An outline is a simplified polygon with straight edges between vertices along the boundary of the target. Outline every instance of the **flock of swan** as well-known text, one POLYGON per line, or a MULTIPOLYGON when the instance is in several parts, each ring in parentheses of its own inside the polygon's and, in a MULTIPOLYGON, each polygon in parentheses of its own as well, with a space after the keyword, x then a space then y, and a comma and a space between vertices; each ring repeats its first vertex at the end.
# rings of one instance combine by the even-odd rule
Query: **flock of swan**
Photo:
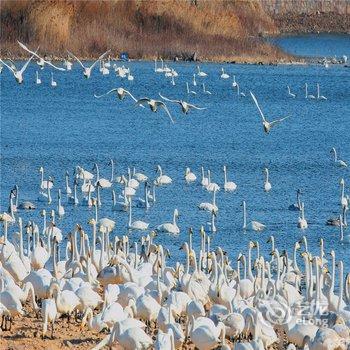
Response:
MULTIPOLYGON (((137 207, 152 210, 163 187, 172 185, 173 181, 158 164, 156 177, 152 179, 144 173, 128 168, 127 174, 116 174, 114 161, 110 160, 110 178, 101 177, 99 165, 95 163, 91 172, 79 165, 75 167, 73 182, 65 172, 65 189, 57 189, 57 197, 53 195, 55 184, 52 176, 45 176, 45 168, 39 167, 38 200, 34 202, 21 201, 18 185, 10 191, 8 212, 0 214, 4 232, 0 239, 0 310, 3 333, 11 332, 11 324, 28 312, 42 315, 42 337, 54 337, 54 324, 62 321, 65 315, 70 321, 72 314, 83 329, 87 327, 93 332, 100 333, 102 341, 93 348, 100 349, 117 343, 126 349, 176 349, 190 347, 192 343, 197 349, 267 349, 277 344, 293 349, 347 349, 350 343, 350 272, 344 278, 344 264, 331 248, 328 255, 321 238, 319 254, 313 255, 309 249, 307 236, 296 242, 291 251, 280 249, 272 235, 267 242, 271 244, 271 256, 264 256, 260 250, 261 241, 253 239, 234 257, 220 247, 211 247, 211 235, 216 232, 215 219, 219 212, 216 196, 218 190, 233 194, 238 188, 237 183, 228 180, 227 166, 223 167, 223 184, 212 182, 210 170, 201 169, 201 175, 197 175, 187 166, 182 179, 189 186, 197 186, 212 194, 212 201, 199 203, 198 210, 206 211, 212 217, 208 232, 203 226, 200 230, 200 243, 197 249, 193 242, 194 229, 189 228, 188 239, 179 246, 184 252, 184 260, 169 264, 170 248, 157 243, 157 235, 177 235, 181 232, 177 222, 179 212, 175 208, 172 221, 154 225, 132 217, 132 208, 137 207), (116 231, 116 221, 108 217, 101 217, 101 209, 108 204, 103 193, 112 193, 112 211, 128 214, 127 232, 142 232, 140 238, 132 242, 129 234, 119 235, 116 231), (78 224, 68 233, 59 228, 61 219, 67 215, 69 205, 80 211, 89 206, 94 214, 87 224, 78 224), (27 212, 37 214, 41 223, 32 220, 22 223, 27 212), (38 211, 39 204, 47 209, 38 211)), ((340 217, 328 220, 325 224, 339 227, 339 240, 345 244, 350 244, 350 235, 346 235, 347 223, 346 215, 350 202, 341 179, 340 217)), ((304 233, 308 226, 301 197, 302 193, 297 190, 297 201, 286 209, 299 212, 298 226, 304 233)), ((243 200, 243 231, 264 231, 265 225, 256 221, 247 222, 246 204, 243 200)), ((269 170, 265 168, 263 190, 267 193, 273 189, 269 177, 269 170)), ((335 166, 344 167, 345 162, 339 163, 335 149, 331 149, 335 156, 335 166)))
MULTIPOLYGON (((319 250, 316 254, 309 249, 308 228, 302 191, 297 189, 297 201, 284 209, 296 212, 295 224, 300 230, 301 238, 287 251, 271 235, 266 243, 257 234, 267 228, 266 224, 247 218, 247 201, 242 201, 242 233, 251 233, 250 242, 235 255, 219 246, 212 247, 212 237, 218 231, 216 219, 220 212, 217 196, 221 191, 228 197, 237 191, 239 184, 229 178, 229 169, 225 164, 222 168, 222 182, 215 183, 210 169, 186 167, 181 178, 171 178, 162 166, 158 165, 154 177, 130 166, 125 173, 117 173, 115 161, 110 159, 108 171, 110 176, 104 178, 97 163, 89 170, 80 165, 75 166, 72 177, 66 170, 63 188, 57 188, 54 176, 47 176, 44 168, 40 166, 36 201, 21 201, 19 185, 10 190, 8 210, 0 214, 2 233, 0 237, 0 309, 1 323, 0 338, 11 333, 11 326, 26 314, 42 319, 42 338, 55 337, 55 325, 63 322, 64 317, 86 329, 100 335, 100 341, 93 349, 102 349, 118 345, 127 350, 157 349, 164 350, 195 348, 201 350, 217 349, 258 350, 279 348, 321 350, 350 349, 350 272, 344 271, 348 261, 343 261, 333 246, 325 246, 323 239, 319 239, 319 250), (199 203, 192 209, 207 212, 209 224, 199 230, 183 226, 177 221, 181 213, 174 207, 169 214, 169 222, 147 222, 133 216, 135 208, 142 208, 145 212, 153 210, 164 187, 173 186, 174 182, 197 188, 210 196, 210 200, 199 203), (74 224, 69 233, 60 227, 63 219, 72 214, 79 216, 89 208, 89 221, 74 224), (178 245, 171 248, 158 243, 158 237, 167 235, 177 238, 178 245), (123 235, 117 223, 122 215, 128 219, 123 235), (102 216, 107 205, 116 217, 102 216), (172 261, 173 250, 182 250, 177 261, 172 261), (263 255, 260 245, 270 246, 269 254, 263 255), (188 232, 187 239, 179 241, 184 235, 188 232)), ((140 108, 149 107, 152 113, 162 109, 173 123, 175 121, 167 105, 176 104, 184 114, 206 108, 160 93, 158 98, 144 97, 138 98, 122 86, 94 96, 99 99, 114 93, 120 101, 129 98, 140 108)), ((347 220, 350 198, 346 191, 346 177, 340 179, 339 215, 325 220, 324 225, 336 226, 339 231, 339 240, 346 248, 350 242, 347 220)), ((69 51, 68 55, 79 63, 85 78, 89 79, 94 68, 99 65, 100 73, 106 76, 112 66, 119 77, 134 80, 129 68, 113 65, 106 51, 90 67, 69 51)), ((23 83, 23 74, 34 57, 41 70, 47 65, 56 70, 72 70, 73 61, 66 59, 62 68, 45 59, 19 42, 20 47, 32 54, 20 70, 14 63, 1 61, 12 73, 19 84, 23 83)), ((198 65, 191 81, 186 83, 187 95, 198 94, 189 87, 201 85, 202 93, 211 95, 204 82, 208 75, 198 65)), ((248 92, 261 118, 263 130, 266 134, 290 116, 268 121, 254 93, 248 92)), ((160 67, 155 60, 154 72, 164 74, 175 86, 178 73, 162 61, 160 67)), ((265 166, 261 189, 266 193, 274 190, 269 169, 265 166)), ((339 159, 336 149, 332 148, 334 166, 344 170, 347 166, 346 160, 339 159)), ((310 95, 305 83, 305 99, 326 100, 317 84, 317 96, 310 95)), ((234 75, 232 86, 242 98, 246 97, 234 75)), ((232 77, 222 68, 220 78, 226 80, 232 77)), ((51 87, 58 86, 51 72, 51 87)), ((35 84, 42 84, 37 70, 35 84)), ((288 97, 296 98, 288 85, 288 97)))
MULTIPOLYGON (((86 79, 89 79, 95 66, 99 65, 99 70, 102 75, 109 75, 112 67, 116 75, 121 78, 126 78, 130 81, 134 81, 134 76, 130 73, 130 68, 126 68, 124 65, 120 66, 116 64, 111 65, 111 58, 105 59, 106 55, 110 53, 110 50, 103 53, 89 67, 85 64, 76 56, 71 52, 67 50, 68 58, 64 60, 63 67, 59 67, 38 54, 39 47, 34 51, 30 49, 25 45, 18 41, 19 46, 31 55, 21 69, 17 68, 15 62, 9 59, 7 63, 0 58, 0 74, 4 64, 13 75, 18 84, 22 84, 24 80, 23 74, 31 61, 35 58, 38 65, 42 71, 46 65, 57 71, 68 71, 72 70, 73 63, 70 59, 75 59, 82 69, 83 75, 86 79)), ((116 92, 119 99, 122 100, 127 95, 134 100, 136 106, 149 106, 152 112, 157 112, 160 108, 164 110, 172 123, 174 123, 174 119, 169 110, 165 102, 180 104, 182 113, 187 114, 191 109, 204 110, 207 108, 197 106, 186 101, 165 97, 159 93, 161 100, 150 97, 144 97, 136 98, 133 94, 121 87, 112 89, 101 95, 94 95, 98 98, 105 96, 111 93, 116 92)), ((180 75, 175 69, 170 67, 161 59, 161 66, 157 66, 157 60, 155 60, 154 73, 162 73, 167 78, 171 78, 171 85, 176 85, 175 79, 180 75)), ((267 121, 262 111, 254 94, 250 90, 250 94, 262 118, 263 128, 267 134, 271 128, 289 117, 289 116, 277 119, 271 122, 267 121)), ((194 87, 201 83, 202 88, 202 93, 211 95, 213 93, 206 89, 204 79, 208 77, 208 74, 201 70, 200 66, 197 64, 196 71, 193 75, 192 83, 194 87), (200 83, 196 80, 201 79, 200 83)), ((317 90, 317 95, 308 94, 308 84, 305 82, 305 99, 327 100, 327 97, 320 94, 320 87, 319 83, 316 84, 317 90)), ((238 97, 246 97, 246 93, 242 92, 239 84, 236 80, 236 76, 232 75, 232 88, 237 91, 238 97)), ((230 75, 222 67, 220 77, 224 80, 230 79, 230 75)), ((190 89, 188 81, 186 84, 186 90, 188 95, 197 95, 196 91, 190 89)), ((52 71, 50 84, 54 89, 58 86, 57 81, 53 80, 55 79, 52 71)), ((297 95, 291 92, 290 86, 288 84, 287 89, 288 97, 295 98, 297 95)), ((37 70, 35 80, 37 85, 41 84, 42 80, 37 70)))

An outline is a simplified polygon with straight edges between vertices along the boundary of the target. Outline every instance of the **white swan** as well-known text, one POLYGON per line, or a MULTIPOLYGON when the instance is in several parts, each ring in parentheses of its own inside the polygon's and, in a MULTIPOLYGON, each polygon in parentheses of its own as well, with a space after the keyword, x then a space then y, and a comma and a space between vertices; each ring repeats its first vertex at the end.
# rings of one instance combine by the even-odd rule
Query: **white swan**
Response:
POLYGON ((193 73, 193 78, 192 82, 193 86, 197 86, 196 77, 195 73, 194 75, 193 73))
POLYGON ((58 193, 58 205, 57 210, 59 218, 62 218, 64 216, 65 212, 65 210, 62 204, 61 199, 61 191, 59 188, 58 193))
POLYGON ((238 83, 237 85, 236 79, 234 74, 233 79, 232 86, 233 88, 237 87, 238 83))
POLYGON ((317 99, 323 100, 327 100, 327 98, 325 96, 321 95, 320 94, 320 87, 318 82, 317 84, 317 99))
POLYGON ((235 182, 231 181, 227 181, 227 167, 225 164, 223 168, 224 174, 224 188, 225 192, 232 192, 236 190, 237 188, 237 184, 235 182))
POLYGON ((223 323, 219 322, 218 326, 215 326, 214 322, 210 319, 205 317, 200 317, 195 320, 193 316, 187 326, 188 328, 188 333, 192 341, 199 350, 209 350, 215 348, 219 345, 220 341, 220 335, 221 333, 224 340, 225 336, 225 327, 223 323))
POLYGON ((167 175, 163 175, 163 173, 162 169, 160 165, 158 165, 157 168, 157 173, 159 173, 159 175, 154 182, 155 185, 157 186, 168 185, 172 183, 172 179, 168 176, 167 175))
POLYGON ((51 178, 48 179, 50 180, 44 180, 44 168, 42 167, 39 168, 39 173, 41 174, 41 178, 40 187, 42 190, 49 189, 47 188, 52 189, 53 187, 53 182, 51 178))
POLYGON ((3 64, 13 73, 14 77, 18 84, 22 84, 23 82, 23 75, 27 67, 32 59, 33 59, 34 55, 32 55, 26 62, 19 71, 16 67, 16 66, 13 67, 9 65, 2 60, 0 58, 0 62, 3 64))
POLYGON ((221 72, 222 72, 220 76, 222 79, 228 79, 230 77, 226 72, 225 74, 224 68, 221 68, 221 72))
POLYGON ((201 168, 201 185, 204 187, 208 186, 209 182, 209 178, 205 176, 204 169, 203 165, 201 168))
POLYGON ((180 230, 177 224, 177 219, 179 216, 178 210, 176 208, 174 211, 173 218, 173 222, 171 223, 165 223, 158 226, 157 227, 157 231, 162 232, 164 232, 174 234, 179 234, 180 232, 180 230))
POLYGON ((208 177, 208 185, 206 186, 206 190, 210 192, 218 191, 220 190, 220 186, 216 183, 215 182, 211 182, 211 171, 209 170, 207 171, 208 177))
POLYGON ((303 229, 303 230, 308 228, 308 224, 306 218, 305 220, 304 207, 304 203, 302 203, 301 206, 301 216, 299 216, 298 221, 298 228, 303 229))
POLYGON ((206 89, 205 84, 206 83, 202 83, 203 91, 206 95, 207 94, 211 95, 212 93, 208 90, 206 89))
POLYGON ((83 74, 86 79, 90 78, 92 70, 97 63, 109 52, 111 51, 109 50, 107 51, 100 56, 99 57, 93 64, 89 67, 84 66, 82 62, 72 53, 67 50, 68 54, 72 56, 72 57, 76 59, 83 69, 83 74))
POLYGON ((118 100, 123 100, 127 95, 131 97, 136 103, 137 101, 137 99, 127 90, 121 87, 117 88, 114 88, 105 93, 106 94, 98 95, 94 94, 95 99, 96 98, 100 98, 105 96, 111 93, 116 92, 116 96, 120 99, 118 100))
POLYGON ((42 337, 45 338, 47 331, 48 323, 51 323, 51 338, 53 338, 54 334, 54 324, 56 320, 57 320, 59 316, 55 302, 53 299, 44 299, 42 302, 41 312, 43 319, 43 326, 42 337))
POLYGON ((265 175, 264 190, 265 192, 269 192, 271 190, 272 186, 270 182, 269 181, 269 172, 268 168, 265 168, 264 171, 265 175))
POLYGON ((39 78, 39 74, 37 70, 36 72, 36 83, 37 85, 41 84, 41 79, 39 78))
POLYGON ((216 204, 216 192, 218 191, 213 191, 213 198, 212 203, 208 202, 203 202, 198 205, 198 208, 201 210, 206 211, 210 213, 215 212, 213 213, 217 213, 218 212, 218 208, 216 204))
POLYGON ((315 99, 315 96, 310 94, 308 94, 308 85, 309 84, 305 83, 305 98, 308 99, 315 99))
POLYGON ((185 171, 185 180, 187 184, 195 182, 197 178, 195 174, 192 172, 191 171, 189 167, 187 167, 185 171))
POLYGON ((203 71, 201 71, 199 65, 197 65, 197 75, 201 77, 205 77, 208 75, 203 71))
POLYGON ((144 231, 148 229, 149 223, 147 223, 143 221, 140 220, 132 221, 132 202, 130 199, 129 204, 129 219, 127 227, 130 230, 137 230, 144 231))
POLYGON ((287 116, 283 118, 277 119, 271 122, 267 121, 262 111, 254 94, 250 91, 250 94, 261 116, 262 120, 263 126, 265 133, 269 133, 272 127, 273 127, 281 122, 286 119, 290 117, 291 116, 287 116))
POLYGON ((162 58, 160 58, 161 62, 161 67, 157 67, 157 59, 154 60, 154 71, 157 73, 163 73, 164 71, 164 63, 162 58))
POLYGON ((51 86, 53 87, 57 87, 57 83, 58 82, 54 81, 53 77, 53 74, 51 71, 51 86))
POLYGON ((187 81, 186 84, 187 94, 191 94, 196 95, 197 93, 196 92, 189 89, 189 85, 187 81))
POLYGON ((293 92, 292 94, 289 86, 290 85, 287 85, 288 93, 289 96, 293 98, 297 97, 296 96, 293 92))
POLYGON ((34 56, 38 58, 37 64, 43 69, 45 64, 49 65, 55 69, 57 70, 64 71, 65 71, 65 69, 60 67, 58 67, 51 63, 51 62, 44 59, 37 54, 38 48, 35 52, 30 50, 22 43, 18 41, 17 41, 21 48, 22 48, 34 56))
POLYGON ((334 155, 334 162, 337 166, 342 167, 347 167, 347 163, 344 161, 340 159, 338 159, 337 154, 337 152, 335 148, 334 147, 331 149, 331 153, 335 154, 334 155))
POLYGON ((263 231, 266 227, 265 225, 257 221, 251 221, 251 222, 247 224, 247 219, 246 206, 246 202, 244 201, 242 202, 243 210, 243 229, 246 230, 249 224, 250 225, 251 225, 253 230, 256 231, 263 231))
POLYGON ((140 106, 147 105, 149 106, 151 111, 153 112, 157 112, 159 106, 163 108, 173 124, 174 122, 174 121, 165 103, 161 101, 153 99, 146 97, 145 97, 137 100, 135 104, 140 106))
POLYGON ((166 101, 179 104, 181 107, 181 109, 184 114, 188 114, 188 113, 190 109, 204 110, 207 109, 203 107, 199 107, 182 100, 174 100, 167 98, 163 96, 159 93, 160 97, 166 101))

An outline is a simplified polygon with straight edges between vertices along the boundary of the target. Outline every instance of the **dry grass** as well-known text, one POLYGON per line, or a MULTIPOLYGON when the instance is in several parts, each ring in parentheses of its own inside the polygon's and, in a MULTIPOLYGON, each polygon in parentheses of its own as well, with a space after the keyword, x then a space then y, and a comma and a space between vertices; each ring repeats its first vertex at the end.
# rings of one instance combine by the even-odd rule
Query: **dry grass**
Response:
POLYGON ((230 60, 238 60, 243 57, 259 60, 266 60, 284 57, 281 52, 260 40, 257 34, 264 31, 275 32, 276 30, 272 20, 262 11, 260 3, 256 0, 217 0, 213 1, 197 0, 195 5, 193 0, 84 0, 78 1, 66 0, 2 0, 1 5, 1 55, 7 55, 9 50, 16 56, 23 54, 16 43, 17 38, 33 47, 40 45, 42 52, 62 56, 67 48, 83 57, 96 56, 110 47, 114 55, 124 50, 128 52, 131 58, 151 58, 158 55, 166 58, 187 57, 196 52, 199 58, 211 60, 221 59, 230 60))

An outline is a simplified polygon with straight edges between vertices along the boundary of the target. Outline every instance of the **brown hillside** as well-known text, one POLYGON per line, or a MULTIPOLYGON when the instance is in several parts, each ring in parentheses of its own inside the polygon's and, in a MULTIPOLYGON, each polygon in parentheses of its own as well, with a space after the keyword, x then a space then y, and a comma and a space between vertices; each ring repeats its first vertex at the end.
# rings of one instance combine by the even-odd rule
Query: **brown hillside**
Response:
POLYGON ((2 0, 1 5, 1 29, 0 38, 2 55, 12 54, 16 56, 23 54, 16 42, 17 38, 32 47, 40 46, 40 51, 60 56, 65 55, 65 49, 69 49, 83 57, 94 57, 109 48, 116 54, 121 51, 128 51, 132 58, 150 58, 158 55, 170 58, 175 56, 186 57, 196 52, 201 59, 262 59, 272 59, 283 56, 278 50, 260 40, 257 34, 266 31, 275 32, 276 28, 269 16, 265 14, 258 0, 217 0, 213 1, 197 0, 84 0, 79 1, 67 0, 2 0))

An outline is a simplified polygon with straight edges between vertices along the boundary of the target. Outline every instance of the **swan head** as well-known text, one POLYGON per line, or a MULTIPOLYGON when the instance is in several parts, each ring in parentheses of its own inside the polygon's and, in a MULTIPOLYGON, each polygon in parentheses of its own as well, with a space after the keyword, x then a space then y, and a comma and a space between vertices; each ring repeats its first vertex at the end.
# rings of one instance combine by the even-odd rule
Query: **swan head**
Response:
POLYGON ((256 243, 252 241, 249 241, 248 248, 253 248, 257 247, 256 243))
POLYGON ((38 171, 41 173, 45 170, 44 169, 41 165, 41 168, 40 166, 38 171))
POLYGON ((271 251, 270 255, 275 257, 278 258, 280 257, 279 252, 277 249, 273 249, 275 250, 271 251))
POLYGON ((188 249, 188 244, 189 243, 185 242, 180 246, 179 250, 183 250, 187 251, 189 248, 188 249))
POLYGON ((178 218, 180 216, 178 210, 179 209, 174 209, 174 216, 178 218))
POLYGON ((96 225, 96 220, 94 218, 90 218, 92 219, 88 220, 88 224, 91 225, 96 225))

